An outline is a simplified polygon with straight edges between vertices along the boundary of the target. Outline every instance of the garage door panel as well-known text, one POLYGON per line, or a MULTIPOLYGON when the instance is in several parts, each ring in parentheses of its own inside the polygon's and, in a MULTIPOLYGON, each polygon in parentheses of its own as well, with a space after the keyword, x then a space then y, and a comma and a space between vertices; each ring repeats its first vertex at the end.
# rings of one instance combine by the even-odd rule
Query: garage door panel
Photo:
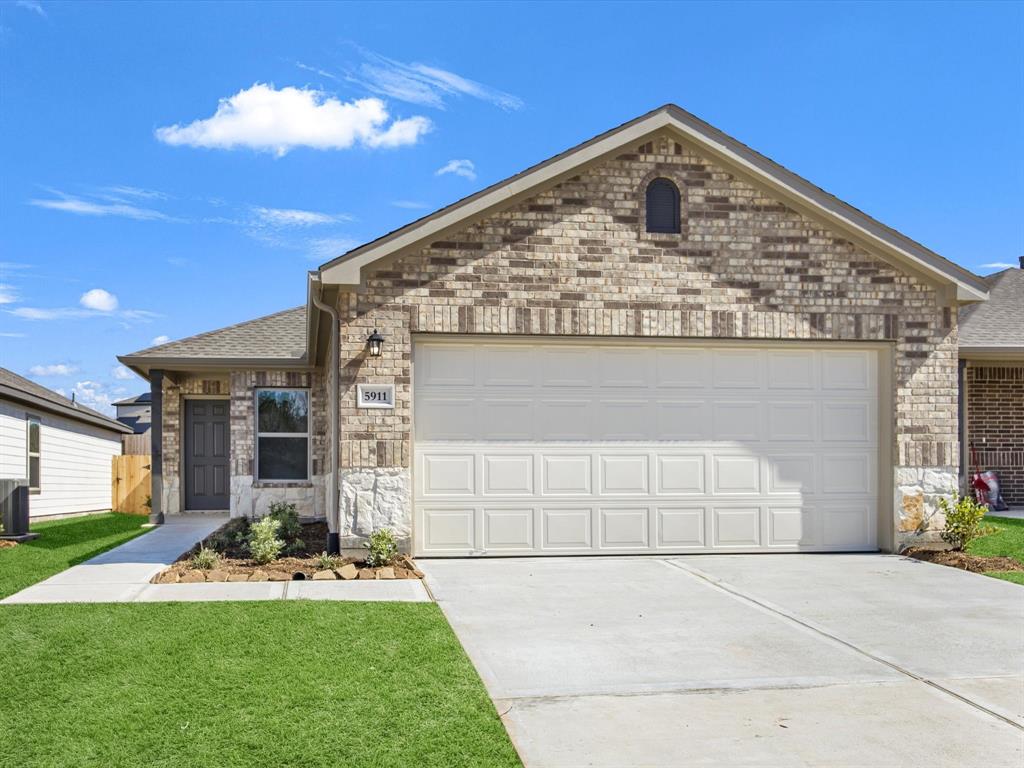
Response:
POLYGON ((536 414, 539 440, 556 442, 567 441, 586 441, 592 439, 592 428, 593 414, 592 403, 588 400, 544 399, 538 402, 536 414))
POLYGON ((535 549, 537 545, 534 534, 534 521, 535 511, 531 506, 521 508, 484 508, 482 513, 484 537, 484 550, 518 550, 529 551, 535 549))
POLYGON ((592 477, 592 458, 590 454, 562 455, 545 455, 541 457, 542 473, 542 495, 589 495, 593 492, 592 477))
POLYGON ((649 508, 645 506, 638 507, 600 507, 599 512, 599 524, 601 536, 601 549, 647 549, 650 545, 648 532, 649 508))
POLYGON ((819 473, 815 454, 770 455, 765 462, 766 470, 767 494, 814 494, 817 489, 816 479, 819 473))
POLYGON ((601 455, 598 459, 600 470, 600 494, 605 496, 614 495, 647 495, 649 486, 649 471, 648 457, 645 453, 636 455, 601 455))
POLYGON ((659 454, 656 461, 657 473, 657 493, 663 495, 703 495, 706 488, 706 467, 705 454, 700 454, 659 454))
POLYGON ((767 354, 767 386, 769 390, 813 390, 816 383, 816 360, 815 353, 811 351, 780 351, 767 354))
POLYGON ((663 389, 703 389, 707 387, 709 379, 709 351, 705 349, 692 349, 678 348, 661 348, 654 351, 655 369, 655 387, 663 389))
POLYGON ((711 440, 711 415, 707 400, 693 400, 679 401, 670 400, 654 402, 655 416, 655 434, 657 439, 684 442, 690 441, 701 442, 711 440))
POLYGON ((440 552, 468 552, 476 549, 475 540, 475 509, 471 507, 454 508, 448 507, 425 507, 420 518, 424 526, 424 551, 440 552))
POLYGON ((812 401, 769 401, 763 406, 766 411, 766 441, 771 442, 815 442, 818 437, 818 405, 812 401))
POLYGON ((715 455, 712 460, 713 472, 713 488, 715 494, 760 494, 760 461, 758 457, 749 455, 715 455))
POLYGON ((592 549, 593 507, 561 508, 543 507, 541 513, 544 534, 543 548, 547 550, 585 550, 592 549))
POLYGON ((734 548, 757 547, 761 544, 761 521, 760 506, 714 506, 712 512, 713 546, 717 548, 734 548))
POLYGON ((530 454, 498 455, 484 454, 482 462, 483 470, 483 494, 490 496, 532 496, 537 494, 534 485, 534 456, 530 454))
POLYGON ((713 439, 717 441, 761 441, 763 405, 756 401, 734 401, 726 400, 714 402, 712 406, 713 418, 713 439))
POLYGON ((453 455, 440 454, 436 455, 424 455, 421 462, 422 492, 424 496, 474 495, 475 491, 475 454, 453 455))
POLYGON ((419 554, 559 554, 728 551, 823 551, 874 549, 878 485, 877 357, 873 351, 799 346, 714 348, 642 342, 604 346, 536 341, 508 343, 417 342, 413 417, 415 424, 415 540, 419 554))
POLYGON ((706 547, 706 525, 707 509, 702 506, 685 507, 681 506, 660 506, 656 508, 657 541, 658 547, 671 550, 702 549, 706 547))

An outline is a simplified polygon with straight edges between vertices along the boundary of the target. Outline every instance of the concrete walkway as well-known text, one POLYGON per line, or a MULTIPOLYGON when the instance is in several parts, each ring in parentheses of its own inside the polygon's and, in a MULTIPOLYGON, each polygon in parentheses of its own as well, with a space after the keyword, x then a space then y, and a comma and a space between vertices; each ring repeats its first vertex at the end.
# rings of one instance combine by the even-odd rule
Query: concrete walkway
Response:
POLYGON ((477 668, 528 768, 585 766, 954 766, 1019 767, 1024 759, 1024 591, 1020 586, 936 565, 881 555, 753 555, 649 558, 577 558, 419 561, 432 591, 477 668))
POLYGON ((429 602, 431 598, 420 580, 370 581, 215 583, 185 584, 150 584, 151 579, 174 562, 179 556, 225 523, 228 519, 222 515, 168 516, 165 524, 122 545, 6 598, 1 604, 78 603, 188 601, 236 601, 292 599, 429 602))

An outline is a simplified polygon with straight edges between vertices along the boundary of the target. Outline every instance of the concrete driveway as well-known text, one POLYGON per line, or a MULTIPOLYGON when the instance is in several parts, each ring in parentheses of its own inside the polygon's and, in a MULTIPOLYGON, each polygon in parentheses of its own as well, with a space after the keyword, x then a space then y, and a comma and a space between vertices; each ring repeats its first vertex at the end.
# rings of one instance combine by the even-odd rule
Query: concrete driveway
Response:
POLYGON ((476 666, 527 766, 896 766, 1019 767, 1024 759, 1024 590, 1020 586, 940 566, 884 555, 750 555, 649 558, 560 558, 420 561, 431 589, 476 666))

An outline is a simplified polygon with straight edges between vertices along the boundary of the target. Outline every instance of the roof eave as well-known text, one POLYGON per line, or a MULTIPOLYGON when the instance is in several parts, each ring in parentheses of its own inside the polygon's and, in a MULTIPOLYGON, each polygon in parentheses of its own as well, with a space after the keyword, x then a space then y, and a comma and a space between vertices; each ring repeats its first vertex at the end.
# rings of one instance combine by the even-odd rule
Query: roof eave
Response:
POLYGON ((0 383, 0 396, 12 400, 28 405, 36 409, 45 411, 121 433, 128 434, 134 431, 130 428, 113 419, 109 419, 101 415, 96 415, 81 411, 70 405, 66 406, 0 383))
POLYGON ((1001 360, 1019 362, 1024 360, 1024 345, 1014 346, 962 346, 958 348, 959 358, 965 360, 997 361, 1001 360))
POLYGON ((313 370, 314 366, 309 363, 306 357, 288 359, 276 358, 196 358, 174 357, 170 358, 125 355, 116 357, 121 363, 139 375, 148 380, 150 371, 154 370, 187 372, 188 371, 226 371, 244 369, 268 369, 313 370))

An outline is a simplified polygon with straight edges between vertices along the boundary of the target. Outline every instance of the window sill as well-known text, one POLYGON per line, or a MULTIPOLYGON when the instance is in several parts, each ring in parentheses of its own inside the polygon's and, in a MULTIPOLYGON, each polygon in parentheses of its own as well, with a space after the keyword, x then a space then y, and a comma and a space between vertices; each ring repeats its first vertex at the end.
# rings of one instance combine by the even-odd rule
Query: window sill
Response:
POLYGON ((315 486, 311 481, 305 480, 282 480, 278 481, 272 480, 253 481, 252 488, 311 488, 315 486))

